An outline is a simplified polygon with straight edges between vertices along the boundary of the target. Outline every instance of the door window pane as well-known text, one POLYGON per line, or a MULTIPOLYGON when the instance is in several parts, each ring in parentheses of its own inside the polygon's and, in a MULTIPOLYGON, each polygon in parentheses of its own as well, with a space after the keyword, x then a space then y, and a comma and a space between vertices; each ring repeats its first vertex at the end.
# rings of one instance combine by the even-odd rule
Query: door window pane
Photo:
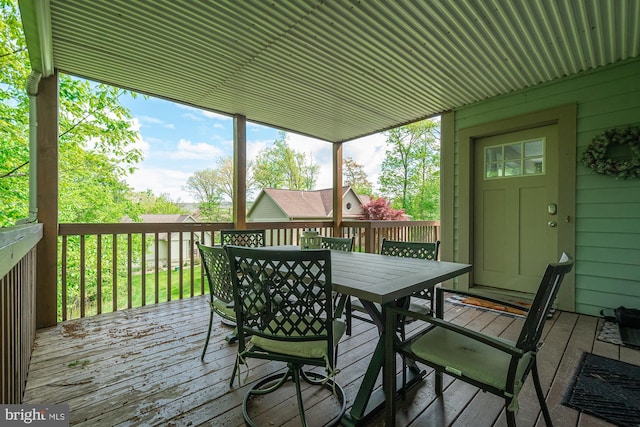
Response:
POLYGON ((545 173, 544 166, 544 160, 545 138, 515 142, 487 147, 485 147, 485 179, 523 176, 524 175, 539 175, 545 173))

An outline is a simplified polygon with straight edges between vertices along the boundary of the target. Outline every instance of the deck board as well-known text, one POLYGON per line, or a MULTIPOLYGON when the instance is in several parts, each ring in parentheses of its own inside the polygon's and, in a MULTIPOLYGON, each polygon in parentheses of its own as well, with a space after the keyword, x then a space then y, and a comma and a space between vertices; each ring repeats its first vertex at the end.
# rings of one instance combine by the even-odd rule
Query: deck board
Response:
MULTIPOLYGON (((200 358, 209 315, 206 295, 189 299, 180 300, 65 322, 51 328, 38 330, 24 398, 25 403, 66 404, 70 405, 70 424, 76 426, 148 426, 243 425, 241 403, 247 389, 253 381, 282 369, 277 363, 250 359, 249 383, 229 388, 229 381, 235 358, 236 346, 227 344, 224 338, 231 330, 216 321, 204 362, 200 358)), ((582 353, 586 351, 640 365, 640 351, 597 341, 596 337, 603 320, 559 311, 547 323, 543 334, 546 342, 538 357, 541 380, 554 421, 561 426, 598 427, 610 424, 563 406, 560 402, 582 353)), ((445 375, 444 399, 436 398, 433 386, 435 374, 428 368, 424 383, 410 391, 397 405, 397 426, 506 426, 502 400, 445 375)), ((353 334, 341 341, 338 365, 341 371, 337 379, 346 392, 348 408, 353 402, 377 339, 377 331, 372 324, 354 319, 353 334)), ((449 304, 444 318, 461 325, 511 339, 515 338, 522 323, 521 319, 449 304)), ((298 426, 296 398, 279 393, 256 400, 254 407, 261 423, 268 425, 298 426)), ((530 378, 520 394, 520 410, 517 416, 519 426, 544 425, 530 378)), ((321 421, 334 406, 329 396, 313 394, 308 398, 307 409, 312 421, 321 421)), ((384 426, 383 414, 379 414, 367 423, 373 426, 384 426)))

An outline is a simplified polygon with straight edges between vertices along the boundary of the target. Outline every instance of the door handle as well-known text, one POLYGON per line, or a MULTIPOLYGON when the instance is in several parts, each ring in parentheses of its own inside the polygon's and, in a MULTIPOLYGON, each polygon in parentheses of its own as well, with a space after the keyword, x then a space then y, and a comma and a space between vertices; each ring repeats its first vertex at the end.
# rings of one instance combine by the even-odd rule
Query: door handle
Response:
POLYGON ((549 221, 548 224, 548 226, 552 228, 557 227, 557 222, 555 221, 549 221))

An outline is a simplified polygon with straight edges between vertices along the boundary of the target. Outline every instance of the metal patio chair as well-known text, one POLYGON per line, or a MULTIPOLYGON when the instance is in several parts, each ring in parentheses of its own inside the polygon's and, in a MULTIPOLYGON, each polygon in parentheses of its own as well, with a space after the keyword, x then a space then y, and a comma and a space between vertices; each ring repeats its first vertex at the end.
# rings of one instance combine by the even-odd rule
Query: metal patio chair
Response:
POLYGON ((263 247, 266 245, 265 230, 246 230, 226 229, 221 231, 221 245, 223 246, 232 245, 250 247, 263 247))
MULTIPOLYGON (((509 340, 488 335, 442 320, 444 303, 444 292, 450 292, 468 295, 473 293, 441 288, 436 288, 436 318, 402 309, 390 308, 386 326, 393 327, 399 316, 412 317, 429 325, 408 339, 388 344, 404 358, 409 358, 432 367, 436 370, 436 394, 442 395, 442 373, 446 374, 503 398, 505 402, 507 422, 508 426, 515 426, 515 412, 518 408, 518 394, 528 375, 531 371, 537 397, 547 426, 552 426, 552 421, 546 404, 537 369, 536 356, 542 345, 541 338, 543 327, 564 277, 572 269, 574 262, 570 256, 564 254, 559 262, 547 266, 530 308, 520 306, 507 301, 475 295, 475 297, 526 311, 527 315, 517 341, 513 342, 509 340)), ((392 400, 387 403, 387 411, 394 411, 394 404, 392 400)), ((393 415, 388 414, 387 425, 393 425, 393 415)), ((395 369, 391 366, 389 372, 395 373, 395 369)))
MULTIPOLYGON (((414 242, 396 241, 383 238, 381 245, 380 254, 388 256, 404 257, 435 261, 438 259, 440 241, 432 242, 414 242)), ((409 307, 413 311, 417 311, 425 313, 433 313, 433 289, 425 289, 413 294, 406 302, 405 308, 409 307), (414 298, 428 301, 428 306, 421 304, 412 304, 410 300, 414 298)), ((361 320, 372 322, 370 317, 359 314, 365 312, 364 308, 358 300, 353 300, 352 305, 353 312, 352 316, 361 320)), ((404 320, 399 318, 398 329, 404 339, 404 320)))
MULTIPOLYGON (((350 336, 352 331, 351 298, 347 295, 335 294, 334 300, 337 313, 336 316, 341 315, 344 311, 346 326, 346 335, 350 336)), ((355 238, 353 237, 348 238, 338 237, 321 237, 321 244, 322 248, 339 251, 352 252, 354 247, 355 238)))
POLYGON ((333 318, 333 304, 330 296, 332 292, 330 250, 322 250, 277 249, 271 250, 227 246, 234 285, 234 297, 238 330, 238 355, 230 383, 232 387, 236 373, 240 376, 240 367, 247 364, 247 359, 254 358, 283 362, 287 367, 286 371, 262 378, 248 390, 243 401, 243 415, 247 425, 254 426, 249 409, 251 397, 265 395, 278 389, 290 379, 295 383, 299 414, 302 425, 306 426, 305 413, 300 384, 302 379, 310 384, 327 388, 337 395, 341 409, 333 418, 327 415, 328 425, 337 425, 346 409, 344 390, 335 381, 335 347, 344 333, 345 323, 333 318), (302 370, 307 365, 325 367, 326 374, 302 370), (252 337, 245 342, 248 333, 252 337))
MULTIPOLYGON (((229 264, 228 258, 225 249, 219 246, 209 246, 197 243, 206 275, 207 281, 209 286, 210 302, 210 312, 209 323, 204 348, 201 355, 201 359, 204 359, 210 338, 213 323, 214 313, 220 316, 224 324, 235 327, 236 323, 235 312, 233 306, 233 295, 229 264)), ((235 339, 235 334, 233 333, 226 338, 231 344, 235 339)))

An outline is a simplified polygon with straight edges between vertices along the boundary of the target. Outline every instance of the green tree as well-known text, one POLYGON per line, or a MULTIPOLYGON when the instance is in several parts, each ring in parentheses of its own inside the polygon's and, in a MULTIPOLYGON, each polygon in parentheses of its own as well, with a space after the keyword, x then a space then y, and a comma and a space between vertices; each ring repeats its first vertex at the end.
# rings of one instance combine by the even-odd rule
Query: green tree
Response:
POLYGON ((0 114, 0 206, 0 226, 9 226, 14 224, 17 219, 26 217, 28 213, 28 177, 29 173, 28 128, 28 99, 25 89, 26 79, 30 71, 29 63, 16 2, 12 1, 0 0, 0 114))
MULTIPOLYGON (((131 191, 124 177, 132 171, 143 155, 135 146, 137 135, 130 125, 130 112, 119 104, 119 97, 126 91, 59 74, 59 178, 59 222, 118 222, 126 215, 135 216, 136 206, 131 197, 131 191)), ((29 100, 25 87, 30 71, 30 65, 20 19, 18 6, 16 0, 0 0, 0 121, 0 226, 12 226, 18 219, 28 217, 29 179, 29 157, 29 100)), ((71 236, 67 241, 67 300, 71 305, 79 300, 79 281, 86 280, 86 299, 95 298, 96 289, 111 280, 105 272, 102 283, 98 284, 95 276, 96 268, 85 268, 84 277, 80 277, 80 239, 71 236)), ((88 266, 97 259, 97 249, 88 243, 93 238, 88 236, 84 255, 88 266)), ((111 265, 109 243, 103 242, 102 254, 104 265, 111 265)), ((126 269, 119 267, 126 262, 127 256, 120 256, 115 274, 126 269)))
POLYGON ((295 151, 287 145, 285 132, 280 132, 280 138, 275 140, 272 146, 264 149, 257 156, 253 169, 253 180, 259 188, 282 188, 300 190, 310 190, 314 189, 317 177, 319 173, 319 166, 314 164, 312 160, 308 160, 305 153, 295 151))
MULTIPOLYGON (((61 222, 117 222, 134 208, 128 197, 130 190, 123 177, 134 169, 136 163, 141 160, 142 153, 132 145, 137 139, 137 135, 130 125, 131 116, 128 110, 120 105, 118 99, 124 92, 118 88, 97 84, 59 74, 59 216, 61 222)), ((0 128, 0 201, 3 207, 0 218, 0 225, 7 226, 14 224, 16 220, 28 216, 28 184, 29 158, 28 138, 29 125, 29 102, 25 87, 30 71, 29 60, 16 1, 0 0, 0 37, 2 41, 0 48, 0 112, 3 122, 0 128)))
POLYGON ((187 213, 176 202, 172 201, 168 193, 157 196, 149 189, 143 192, 133 193, 132 200, 137 206, 140 214, 183 214, 187 213))
POLYGON ((203 219, 216 222, 221 214, 221 205, 223 193, 222 189, 219 185, 219 170, 209 168, 204 170, 198 171, 188 178, 186 185, 184 189, 188 192, 193 195, 198 203, 203 219))
POLYGON ((416 219, 439 219, 439 123, 431 120, 425 120, 393 129, 387 132, 387 152, 381 167, 381 174, 379 180, 381 192, 392 199, 392 207, 405 209, 406 213, 416 219))
POLYGON ((357 194, 372 195, 373 191, 373 187, 366 174, 363 165, 356 162, 350 157, 344 159, 343 164, 343 175, 344 185, 351 186, 357 194))

